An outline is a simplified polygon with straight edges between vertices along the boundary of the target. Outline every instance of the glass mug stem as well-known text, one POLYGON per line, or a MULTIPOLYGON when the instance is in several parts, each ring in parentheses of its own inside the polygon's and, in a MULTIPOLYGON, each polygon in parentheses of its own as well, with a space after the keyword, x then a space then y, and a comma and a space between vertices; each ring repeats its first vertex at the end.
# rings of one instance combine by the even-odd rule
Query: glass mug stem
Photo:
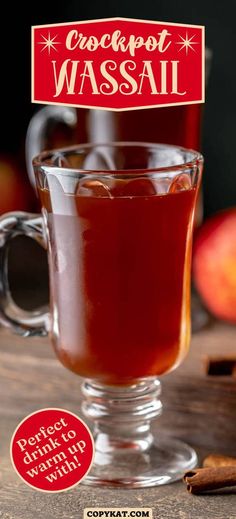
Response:
POLYGON ((83 412, 87 418, 95 424, 94 432, 97 455, 110 453, 117 449, 121 452, 126 450, 145 451, 149 448, 153 442, 153 437, 150 429, 151 421, 161 414, 162 408, 162 404, 159 398, 161 390, 160 382, 155 378, 147 378, 130 385, 118 387, 110 386, 106 386, 95 381, 87 380, 82 384, 82 392, 85 397, 82 407, 83 412))
POLYGON ((82 410, 84 414, 94 425, 93 432, 95 444, 95 455, 93 467, 85 480, 85 484, 92 485, 97 484, 135 488, 159 485, 175 481, 181 478, 184 472, 194 467, 197 463, 196 452, 183 442, 171 439, 160 433, 156 436, 152 432, 151 424, 162 412, 162 404, 160 399, 161 387, 160 381, 153 376, 122 387, 108 386, 96 382, 98 381, 86 380, 82 385, 82 392, 85 398, 82 404, 82 410))
POLYGON ((82 412, 94 426, 95 456, 93 466, 84 480, 84 484, 129 487, 143 487, 159 485, 178 480, 197 463, 196 453, 191 447, 164 434, 154 434, 151 424, 161 414, 162 406, 160 399, 161 386, 157 377, 177 367, 187 352, 190 338, 190 282, 191 248, 194 211, 201 175, 203 159, 198 152, 172 146, 140 143, 105 143, 107 144, 85 145, 43 153, 34 160, 36 183, 42 206, 42 216, 17 212, 0 217, 0 323, 12 331, 24 337, 49 335, 55 351, 63 365, 84 378, 82 412), (9 244, 12 238, 22 234, 34 239, 47 250, 50 282, 50 307, 31 312, 22 311, 13 301, 9 289, 7 260, 9 244))

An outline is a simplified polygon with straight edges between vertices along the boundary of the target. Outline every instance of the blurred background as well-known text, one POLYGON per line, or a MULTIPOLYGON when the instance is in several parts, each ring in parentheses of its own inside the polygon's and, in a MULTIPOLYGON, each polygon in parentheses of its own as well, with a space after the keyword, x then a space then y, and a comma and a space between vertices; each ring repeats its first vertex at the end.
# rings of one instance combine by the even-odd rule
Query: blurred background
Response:
MULTIPOLYGON (((25 160, 25 135, 31 117, 40 109, 40 105, 32 105, 30 101, 30 29, 32 25, 117 16, 184 23, 202 24, 206 26, 206 43, 212 54, 210 73, 208 80, 205 105, 191 107, 140 111, 116 117, 117 136, 124 139, 131 138, 175 143, 201 149, 205 157, 205 167, 203 187, 204 219, 221 209, 236 205, 235 138, 236 112, 236 70, 233 64, 233 58, 236 47, 235 15, 236 9, 235 0, 227 0, 223 6, 221 0, 200 0, 196 1, 182 0, 147 0, 143 2, 135 0, 105 0, 85 2, 72 0, 63 3, 41 0, 30 8, 19 2, 13 7, 11 3, 4 4, 5 14, 0 33, 2 78, 0 83, 1 93, 0 188, 0 213, 18 209, 32 211, 36 211, 38 207, 34 192, 28 181, 25 160)), ((47 266, 44 252, 36 245, 19 238, 10 251, 10 281, 15 292, 16 301, 20 298, 24 286, 24 293, 31 294, 31 304, 42 303, 47 297, 47 266)), ((58 146, 81 139, 89 140, 86 110, 80 110, 81 128, 75 135, 63 126, 53 127, 45 137, 45 147, 58 146)), ((28 307, 27 296, 23 305, 28 307)))

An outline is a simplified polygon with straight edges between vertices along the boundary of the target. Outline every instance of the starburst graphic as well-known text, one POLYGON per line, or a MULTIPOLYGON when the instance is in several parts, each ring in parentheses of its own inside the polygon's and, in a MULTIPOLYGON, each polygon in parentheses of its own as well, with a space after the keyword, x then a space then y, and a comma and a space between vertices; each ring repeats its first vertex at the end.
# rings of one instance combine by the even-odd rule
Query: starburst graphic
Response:
POLYGON ((195 34, 189 38, 188 36, 188 32, 186 32, 185 38, 180 35, 179 34, 179 38, 183 41, 176 42, 177 45, 181 45, 181 46, 178 51, 178 52, 185 48, 186 52, 186 56, 188 53, 189 48, 195 52, 197 52, 196 51, 193 46, 199 44, 199 42, 192 41, 195 36, 195 34))
POLYGON ((50 32, 48 32, 48 36, 46 37, 41 34, 41 39, 42 37, 44 41, 38 42, 39 45, 43 45, 41 52, 47 49, 48 49, 48 53, 50 56, 51 49, 52 49, 58 52, 58 50, 55 46, 61 44, 61 42, 56 41, 57 35, 56 35, 53 37, 52 38, 50 32))

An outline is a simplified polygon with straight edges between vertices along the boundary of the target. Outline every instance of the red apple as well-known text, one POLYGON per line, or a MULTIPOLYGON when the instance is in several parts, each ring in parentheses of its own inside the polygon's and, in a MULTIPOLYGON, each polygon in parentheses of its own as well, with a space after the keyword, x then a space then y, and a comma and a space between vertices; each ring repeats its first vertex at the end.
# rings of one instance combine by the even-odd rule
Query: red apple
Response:
POLYGON ((220 212, 207 220, 196 232, 193 250, 193 274, 196 287, 203 301, 212 314, 219 318, 235 323, 236 321, 236 208, 232 208, 220 212))

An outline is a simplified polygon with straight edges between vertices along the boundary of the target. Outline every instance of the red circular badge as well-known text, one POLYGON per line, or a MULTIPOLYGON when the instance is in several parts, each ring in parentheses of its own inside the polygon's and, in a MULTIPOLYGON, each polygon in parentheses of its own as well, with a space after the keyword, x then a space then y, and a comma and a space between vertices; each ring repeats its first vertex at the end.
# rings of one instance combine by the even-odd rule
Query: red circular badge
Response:
POLYGON ((78 484, 86 475, 91 467, 94 451, 94 442, 90 431, 83 421, 74 414, 64 409, 52 408, 37 411, 28 416, 19 424, 12 437, 10 450, 12 462, 15 469, 19 476, 29 485, 35 489, 47 492, 59 492, 67 490, 78 484))

